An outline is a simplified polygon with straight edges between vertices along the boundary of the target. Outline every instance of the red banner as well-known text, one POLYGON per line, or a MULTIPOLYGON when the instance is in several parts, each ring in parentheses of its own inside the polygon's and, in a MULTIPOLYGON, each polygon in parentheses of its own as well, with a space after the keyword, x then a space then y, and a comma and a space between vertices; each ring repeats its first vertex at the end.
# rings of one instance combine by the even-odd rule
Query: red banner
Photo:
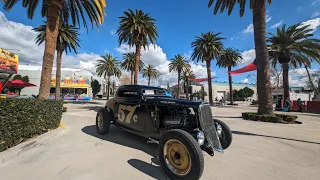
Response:
MULTIPOLYGON (((208 81, 208 78, 190 78, 191 81, 196 82, 201 82, 208 81)), ((215 77, 210 78, 213 79, 217 77, 215 77)))
POLYGON ((252 71, 257 70, 257 67, 254 63, 254 62, 246 66, 237 70, 231 71, 227 73, 230 73, 232 75, 243 73, 252 71))

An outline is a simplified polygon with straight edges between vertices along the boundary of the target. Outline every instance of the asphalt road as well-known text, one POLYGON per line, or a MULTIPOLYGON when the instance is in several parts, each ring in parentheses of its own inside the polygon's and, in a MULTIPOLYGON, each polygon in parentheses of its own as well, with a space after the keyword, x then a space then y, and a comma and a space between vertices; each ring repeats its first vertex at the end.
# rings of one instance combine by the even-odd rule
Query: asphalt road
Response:
MULTIPOLYGON (((100 136, 95 131, 95 113, 106 102, 102 101, 92 101, 84 103, 68 103, 68 112, 64 113, 62 121, 64 126, 23 143, 4 152, 0 152, 0 180, 57 180, 61 179, 76 180, 130 180, 166 179, 156 157, 157 153, 157 147, 146 143, 146 139, 135 136, 113 127, 107 136, 100 136)), ((255 108, 244 105, 236 107, 219 107, 213 108, 215 118, 221 119, 229 125, 233 132, 233 145, 222 154, 216 153, 213 158, 205 153, 205 169, 201 179, 226 180, 315 180, 320 178, 320 115, 303 113, 298 119, 304 124, 298 125, 275 124, 242 120, 240 116, 243 111, 255 111, 255 108)))

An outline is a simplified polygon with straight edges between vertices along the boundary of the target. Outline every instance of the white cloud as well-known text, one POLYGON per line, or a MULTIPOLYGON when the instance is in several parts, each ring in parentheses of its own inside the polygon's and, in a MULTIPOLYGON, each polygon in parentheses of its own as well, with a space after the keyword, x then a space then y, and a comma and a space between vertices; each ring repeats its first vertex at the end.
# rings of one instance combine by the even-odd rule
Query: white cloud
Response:
POLYGON ((297 9, 297 11, 302 11, 303 9, 303 7, 302 6, 298 6, 297 9))
POLYGON ((249 24, 246 29, 245 29, 241 32, 246 33, 253 33, 253 24, 249 24))
POLYGON ((115 30, 111 30, 110 33, 112 35, 116 35, 116 31, 115 30))
POLYGON ((283 22, 283 20, 281 20, 281 21, 271 26, 271 29, 279 27, 283 22))
POLYGON ((267 14, 266 17, 266 22, 267 24, 270 20, 271 22, 272 17, 271 16, 267 14))
POLYGON ((242 80, 241 79, 241 83, 248 83, 250 81, 248 80, 250 79, 246 78, 242 80))
POLYGON ((312 19, 301 23, 300 27, 303 26, 310 25, 309 28, 310 29, 314 30, 312 32, 312 33, 316 31, 320 24, 320 18, 314 18, 316 19, 312 19))
MULTIPOLYGON (((44 49, 44 43, 39 46, 35 44, 35 40, 37 33, 33 31, 33 27, 29 26, 13 21, 9 21, 0 10, 0 40, 1 48, 8 49, 18 49, 21 51, 17 52, 11 51, 18 54, 20 59, 19 60, 21 64, 40 65, 42 64, 44 49)), ((101 57, 96 54, 90 52, 88 53, 80 53, 76 55, 68 55, 64 54, 62 61, 62 66, 66 68, 80 68, 87 69, 94 73, 95 73, 95 61, 101 57)))
POLYGON ((310 4, 313 6, 318 5, 316 4, 320 3, 320 0, 315 0, 310 4))
POLYGON ((320 14, 320 12, 318 11, 314 12, 313 12, 311 16, 311 18, 314 18, 319 16, 320 14))
POLYGON ((249 50, 243 51, 241 54, 243 58, 242 62, 241 63, 242 65, 246 65, 254 61, 256 57, 255 49, 251 49, 249 50))

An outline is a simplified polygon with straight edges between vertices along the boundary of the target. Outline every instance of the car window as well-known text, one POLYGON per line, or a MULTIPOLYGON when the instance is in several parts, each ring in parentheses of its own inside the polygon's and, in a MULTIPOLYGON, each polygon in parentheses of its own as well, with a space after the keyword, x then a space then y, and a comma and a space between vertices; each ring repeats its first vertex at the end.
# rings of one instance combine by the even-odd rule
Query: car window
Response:
MULTIPOLYGON (((142 92, 144 96, 169 96, 168 93, 168 91, 160 89, 143 89, 142 92)), ((171 94, 170 95, 171 97, 171 94)))
POLYGON ((122 89, 124 90, 118 90, 117 94, 119 98, 120 97, 125 97, 138 98, 138 92, 135 90, 129 89, 131 90, 127 89, 122 89))

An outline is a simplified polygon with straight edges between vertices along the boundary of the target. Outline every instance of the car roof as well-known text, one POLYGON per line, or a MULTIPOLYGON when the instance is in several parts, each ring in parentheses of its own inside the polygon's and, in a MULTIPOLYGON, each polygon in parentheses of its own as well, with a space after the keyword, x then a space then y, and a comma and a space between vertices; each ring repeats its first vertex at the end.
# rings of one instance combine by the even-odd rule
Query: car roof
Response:
POLYGON ((129 89, 133 88, 142 89, 153 89, 164 90, 164 88, 156 87, 152 86, 140 85, 123 85, 119 87, 119 89, 128 88, 129 89))

